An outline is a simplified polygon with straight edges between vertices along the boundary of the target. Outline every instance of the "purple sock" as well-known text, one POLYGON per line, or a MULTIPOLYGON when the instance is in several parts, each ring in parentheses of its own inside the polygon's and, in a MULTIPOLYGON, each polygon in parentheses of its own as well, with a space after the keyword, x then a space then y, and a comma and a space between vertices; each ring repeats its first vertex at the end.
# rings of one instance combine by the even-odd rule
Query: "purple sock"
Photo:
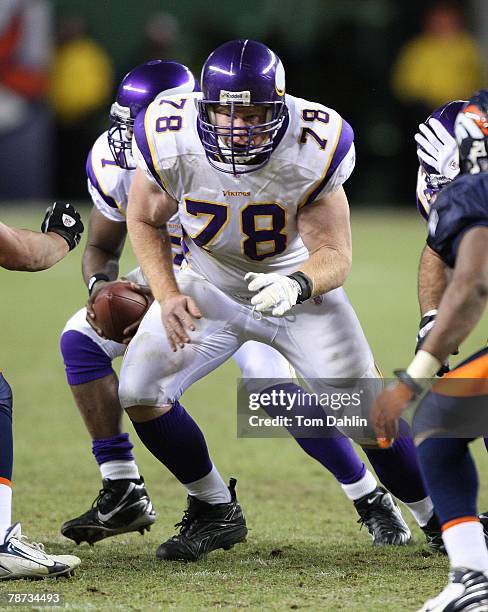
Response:
POLYGON ((132 452, 133 446, 130 441, 128 432, 110 438, 94 440, 92 442, 92 452, 98 464, 101 465, 109 461, 133 461, 134 459, 132 452))
MULTIPOLYGON (((300 428, 289 427, 288 431, 304 451, 331 472, 341 484, 350 484, 358 481, 365 475, 366 468, 354 449, 349 439, 343 435, 334 427, 328 427, 328 436, 323 438, 306 438, 300 437, 303 432, 300 428)), ((308 395, 308 406, 300 406, 300 415, 309 418, 324 418, 324 413, 321 407, 314 403, 312 396, 308 395)), ((273 391, 279 392, 280 390, 296 395, 304 393, 303 389, 297 385, 290 383, 275 385, 265 390, 268 394, 273 391)), ((262 407, 270 416, 275 416, 283 413, 283 408, 262 407)))
POLYGON ((139 437, 148 450, 162 463, 167 467, 182 484, 194 482, 206 476, 212 470, 212 465, 203 433, 195 422, 178 401, 175 401, 170 411, 155 419, 141 423, 133 422, 134 427, 139 437))
POLYGON ((400 436, 389 449, 371 449, 365 448, 364 450, 382 484, 396 497, 406 503, 419 501, 428 495, 425 488, 420 470, 416 449, 408 426, 404 421, 400 420, 400 436))
POLYGON ((323 438, 295 438, 296 441, 306 453, 312 457, 328 469, 341 484, 350 484, 359 481, 365 474, 366 468, 354 449, 349 439, 343 436, 323 438))
POLYGON ((109 375, 113 373, 111 358, 90 338, 86 335, 74 330, 70 330, 62 334, 60 341, 60 349, 64 360, 67 379, 69 385, 77 385, 89 382, 109 375))

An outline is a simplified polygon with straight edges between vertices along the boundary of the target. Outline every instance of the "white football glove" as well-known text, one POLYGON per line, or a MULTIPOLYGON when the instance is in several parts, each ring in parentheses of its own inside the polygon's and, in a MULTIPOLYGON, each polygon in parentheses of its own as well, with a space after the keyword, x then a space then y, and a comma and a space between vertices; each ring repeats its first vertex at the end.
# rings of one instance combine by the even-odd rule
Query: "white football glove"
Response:
POLYGON ((291 278, 275 273, 254 273, 250 272, 245 275, 244 280, 249 281, 248 290, 252 292, 258 292, 251 298, 251 303, 257 311, 276 316, 282 316, 292 308, 296 304, 300 289, 298 282, 291 278))
POLYGON ((420 133, 416 133, 415 140, 419 146, 417 148, 417 154, 420 159, 434 168, 436 172, 450 180, 455 178, 459 172, 459 166, 458 149, 455 138, 449 134, 449 133, 439 120, 432 118, 425 123, 421 123, 419 126, 420 133))

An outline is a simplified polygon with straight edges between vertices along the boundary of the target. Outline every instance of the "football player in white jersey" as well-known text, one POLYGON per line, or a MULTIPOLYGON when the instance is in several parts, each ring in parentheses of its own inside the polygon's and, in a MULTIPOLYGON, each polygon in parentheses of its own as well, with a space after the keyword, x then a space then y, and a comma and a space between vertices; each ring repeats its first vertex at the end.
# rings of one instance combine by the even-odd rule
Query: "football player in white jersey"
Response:
MULTIPOLYGON (((354 167, 353 129, 332 109, 288 95, 285 101, 285 72, 279 59, 268 47, 255 41, 239 40, 224 44, 208 57, 202 72, 203 95, 162 96, 136 118, 134 151, 139 167, 131 185, 127 222, 132 242, 155 299, 131 343, 122 366, 119 396, 145 446, 187 487, 189 504, 178 535, 159 546, 157 558, 194 560, 215 548, 228 548, 246 537, 246 525, 232 485, 228 490, 211 460, 201 431, 178 401, 185 389, 234 354, 248 339, 263 342, 279 350, 314 391, 321 392, 332 378, 337 388, 353 379, 376 377, 373 357, 354 312, 342 288, 350 267, 351 242, 347 199, 342 186, 354 167), (188 264, 174 279, 166 223, 177 211, 182 224, 188 264)), ((384 460, 410 490, 403 495, 420 523, 432 506, 423 488, 410 439, 384 460), (398 471, 408 458, 408 474, 398 471)), ((348 485, 351 498, 382 509, 373 521, 386 522, 401 544, 411 537, 389 494, 377 488, 375 480, 365 476, 360 482, 348 485)), ((365 523, 372 516, 365 510, 365 523)))
MULTIPOLYGON (((111 112, 112 127, 98 138, 88 156, 87 165, 88 188, 94 205, 90 218, 87 246, 83 258, 83 275, 89 291, 89 303, 70 318, 63 331, 60 342, 68 380, 76 403, 92 438, 92 450, 101 472, 103 483, 95 504, 87 512, 62 524, 61 533, 77 542, 86 541, 93 543, 104 538, 131 531, 145 532, 155 520, 155 514, 133 455, 129 434, 122 431, 122 412, 117 393, 118 382, 111 361, 124 353, 127 345, 106 339, 98 328, 91 305, 100 287, 117 278, 119 261, 126 235, 126 212, 129 188, 134 175, 135 163, 132 157, 131 146, 134 119, 157 95, 166 96, 200 90, 198 84, 187 68, 175 62, 154 60, 137 67, 124 76, 111 112)), ((296 438, 303 449, 333 473, 340 483, 346 486, 354 484, 355 500, 361 496, 363 480, 370 486, 377 484, 346 438, 337 436, 320 445, 316 440, 296 438)), ((255 378, 264 374, 273 380, 290 378, 290 365, 276 350, 258 342, 247 342, 234 354, 244 379, 255 378)), ((387 521, 377 521, 368 506, 367 526, 373 531, 375 543, 395 543, 396 534, 387 521)), ((182 261, 181 228, 176 214, 167 223, 171 244, 175 274, 182 261)), ((149 291, 139 268, 126 275, 137 291, 149 291)), ((127 331, 127 340, 135 333, 133 329, 127 331)))
MULTIPOLYGON (((129 188, 136 168, 131 153, 131 142, 134 119, 162 90, 165 94, 188 93, 199 90, 199 86, 190 71, 183 65, 171 61, 153 60, 136 67, 125 76, 120 85, 111 112, 111 127, 98 138, 89 153, 86 166, 88 187, 94 206, 90 215, 88 237, 82 263, 83 275, 89 294, 88 304, 69 319, 62 333, 60 343, 68 381, 77 405, 92 439, 92 452, 99 466, 103 482, 101 492, 90 510, 62 525, 61 532, 78 543, 85 541, 92 543, 107 537, 127 532, 149 529, 156 516, 133 456, 129 435, 122 430, 122 411, 118 399, 118 379, 112 367, 112 360, 123 355, 127 345, 106 339, 98 328, 92 307, 93 300, 102 286, 117 279, 120 259, 126 236, 126 211, 129 188)), ((181 262, 181 230, 176 218, 169 223, 172 232, 174 265, 178 267, 181 262)), ((137 269, 126 275, 134 289, 143 293, 149 292, 141 271, 137 269)), ((133 332, 127 330, 128 341, 133 332)))

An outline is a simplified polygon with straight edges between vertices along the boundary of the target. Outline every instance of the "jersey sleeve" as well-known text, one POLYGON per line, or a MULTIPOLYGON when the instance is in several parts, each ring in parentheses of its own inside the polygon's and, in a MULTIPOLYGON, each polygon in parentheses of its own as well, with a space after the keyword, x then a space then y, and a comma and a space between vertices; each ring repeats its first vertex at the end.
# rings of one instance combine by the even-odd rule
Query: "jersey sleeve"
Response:
POLYGON ((145 173, 149 179, 175 199, 174 196, 168 188, 163 176, 158 167, 158 162, 155 148, 151 138, 150 130, 146 127, 151 120, 152 104, 145 111, 138 114, 134 124, 134 132, 132 152, 137 164, 145 173))
POLYGON ((132 144, 132 151, 133 157, 138 167, 143 170, 148 179, 153 183, 159 187, 161 187, 160 183, 156 180, 147 165, 143 155, 140 150, 138 146, 136 141, 134 140, 132 144))
POLYGON ((120 211, 115 199, 105 192, 98 181, 95 171, 93 161, 93 148, 89 153, 86 164, 87 184, 90 195, 94 205, 101 214, 110 220, 120 222, 125 222, 125 217, 120 211))
POLYGON ((352 143, 344 158, 340 162, 335 171, 332 175, 321 195, 325 193, 331 193, 335 191, 346 182, 352 173, 355 166, 356 156, 354 143, 352 143))
POLYGON ((459 246, 463 237, 467 231, 475 227, 488 226, 488 211, 486 205, 488 197, 488 178, 480 175, 468 175, 457 180, 443 189, 438 195, 429 215, 429 232, 427 243, 441 258, 448 266, 454 267, 459 246))
POLYGON ((332 151, 325 167, 322 177, 303 203, 303 205, 313 202, 327 194, 335 191, 350 177, 355 165, 354 133, 352 127, 344 119, 340 118, 338 130, 335 135, 335 140, 332 151))

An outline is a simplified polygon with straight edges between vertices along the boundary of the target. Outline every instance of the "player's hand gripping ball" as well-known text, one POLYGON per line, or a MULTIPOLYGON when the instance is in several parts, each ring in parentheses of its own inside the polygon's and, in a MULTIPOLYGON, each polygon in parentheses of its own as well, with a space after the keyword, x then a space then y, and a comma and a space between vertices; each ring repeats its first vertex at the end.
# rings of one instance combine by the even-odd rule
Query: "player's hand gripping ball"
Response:
POLYGON ((123 343, 128 343, 136 332, 140 322, 153 300, 149 289, 125 280, 102 283, 100 288, 94 294, 87 305, 88 314, 87 319, 90 324, 98 334, 108 339, 123 343))

